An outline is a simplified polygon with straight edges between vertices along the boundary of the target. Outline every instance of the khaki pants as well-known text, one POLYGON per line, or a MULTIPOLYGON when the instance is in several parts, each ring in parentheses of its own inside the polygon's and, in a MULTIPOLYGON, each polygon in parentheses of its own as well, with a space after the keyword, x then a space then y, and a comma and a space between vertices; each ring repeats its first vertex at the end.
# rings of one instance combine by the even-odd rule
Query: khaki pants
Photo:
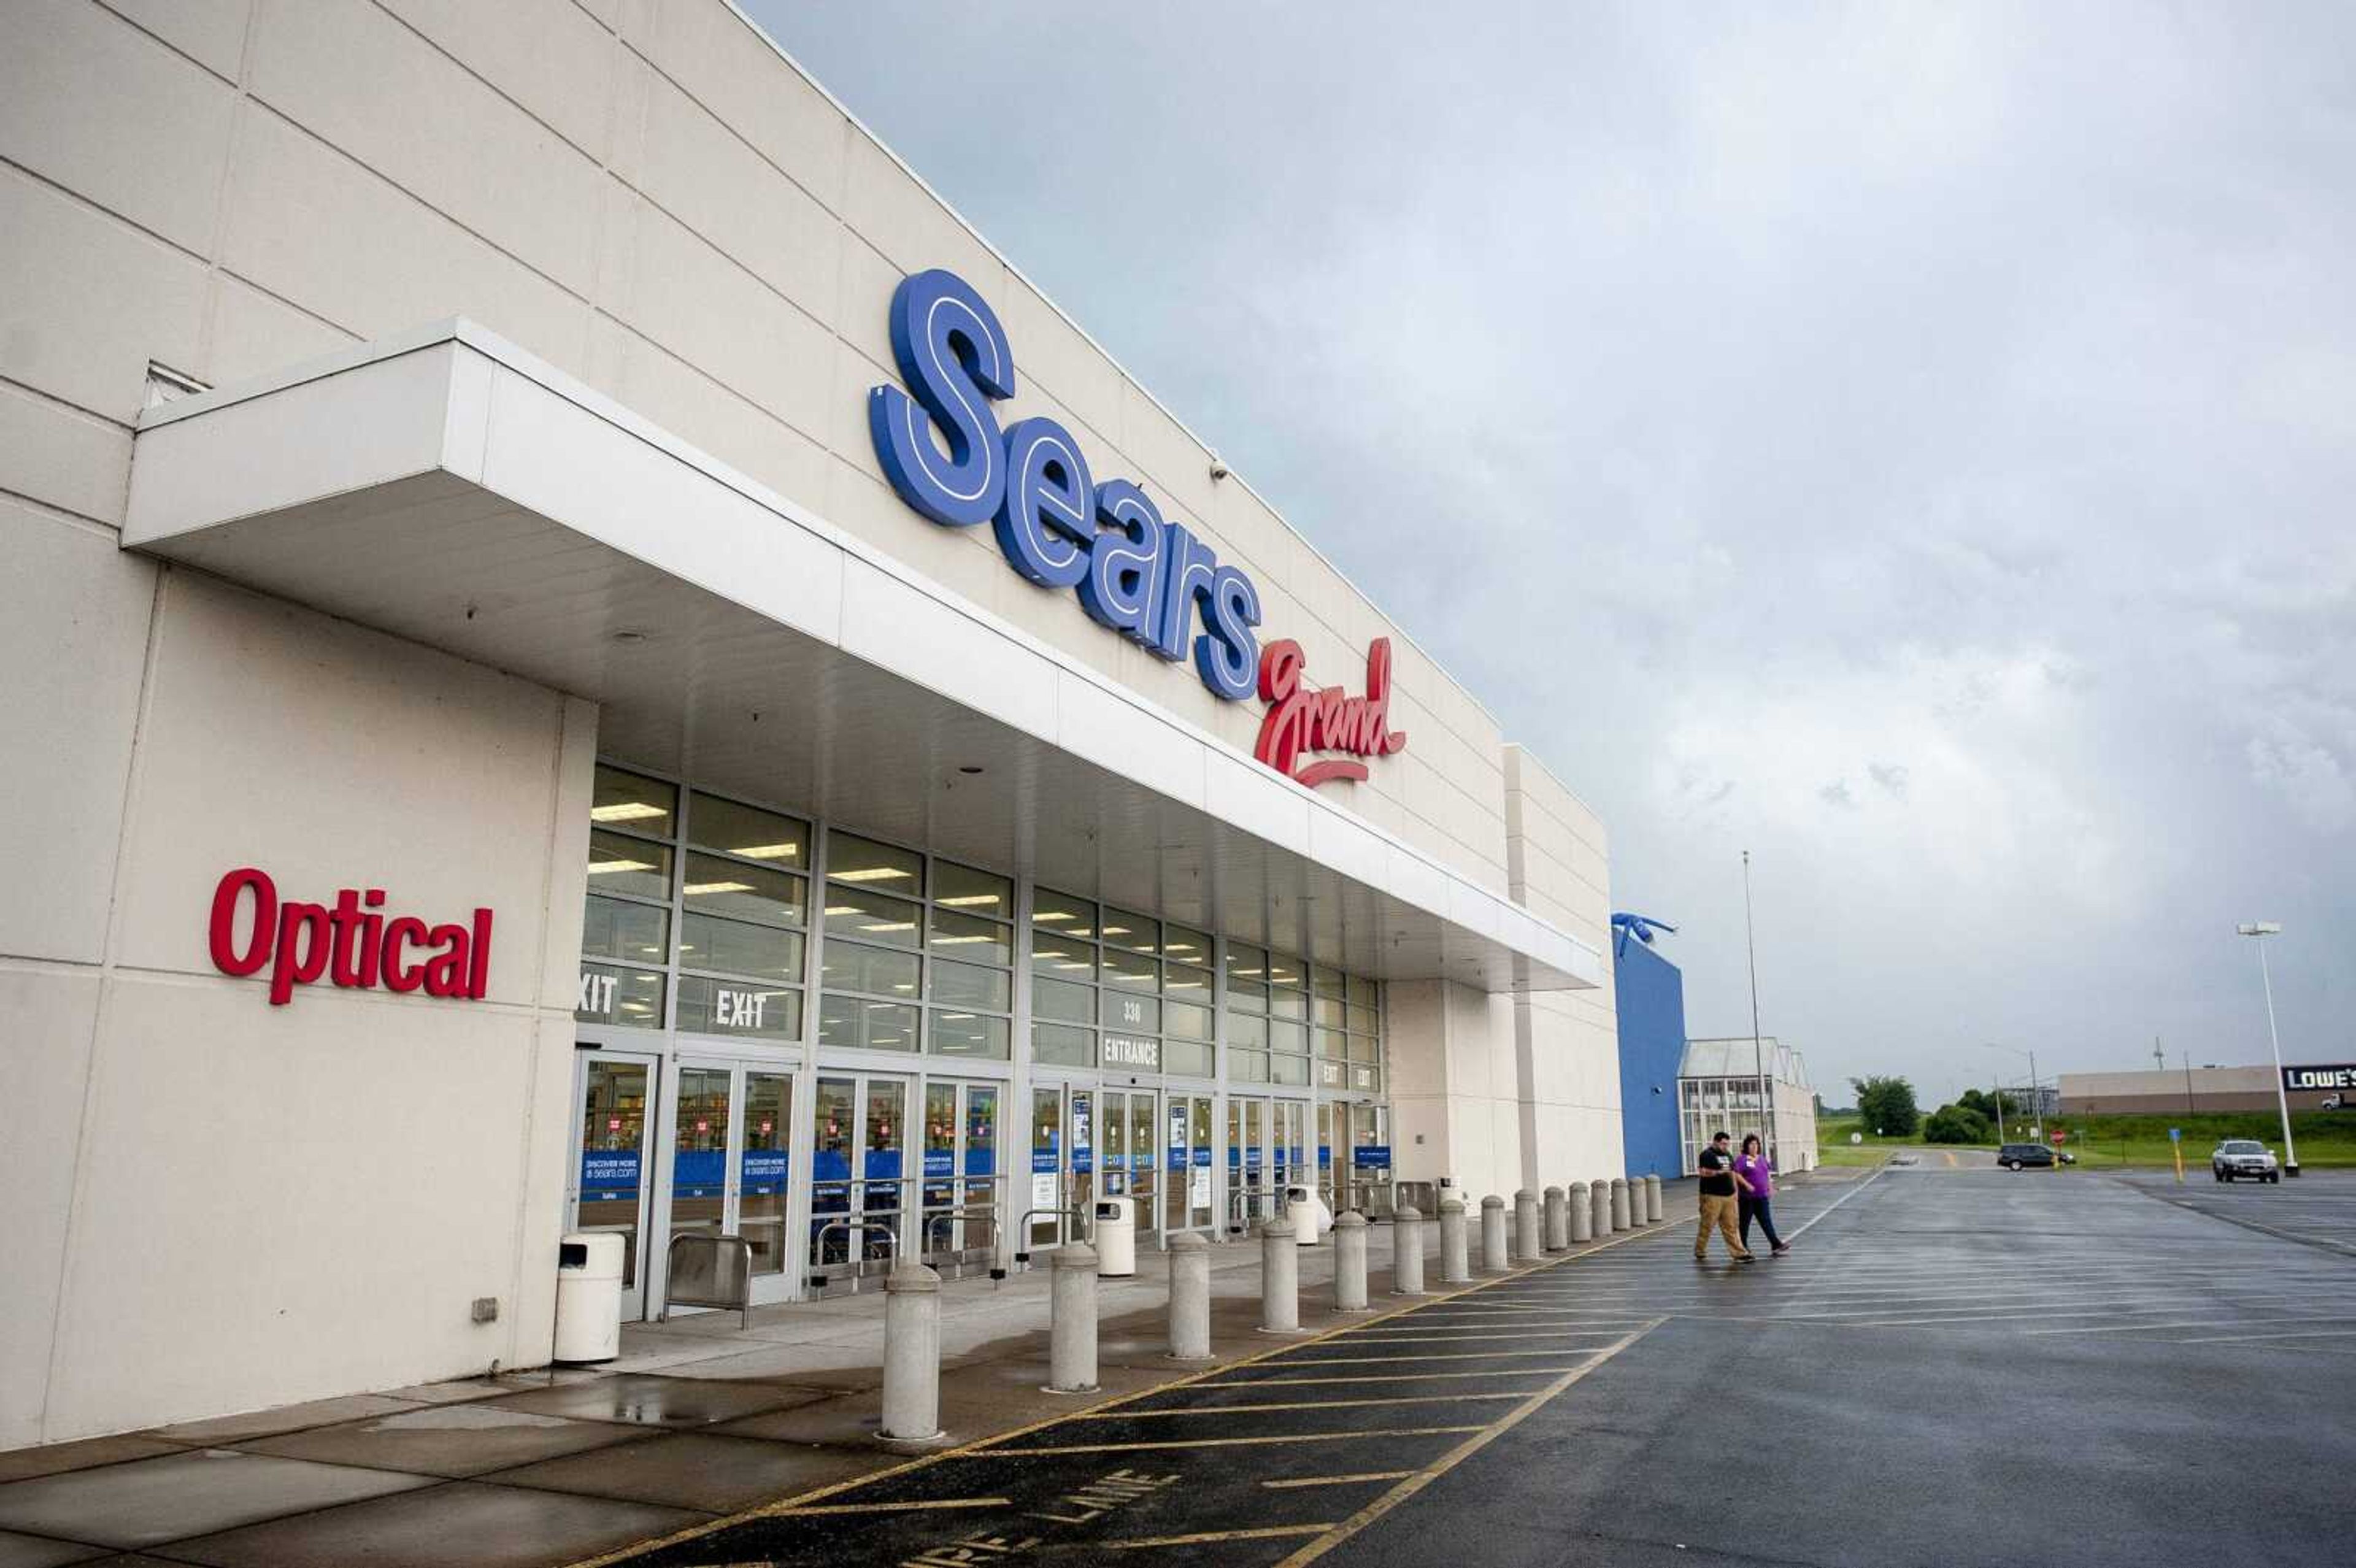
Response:
POLYGON ((1703 1194, 1699 1196, 1699 1220, 1693 1255, 1698 1260, 1706 1258, 1708 1242, 1713 1229, 1723 1233, 1729 1252, 1737 1258, 1749 1255, 1737 1232, 1736 1221, 1738 1200, 1735 1196, 1703 1194))

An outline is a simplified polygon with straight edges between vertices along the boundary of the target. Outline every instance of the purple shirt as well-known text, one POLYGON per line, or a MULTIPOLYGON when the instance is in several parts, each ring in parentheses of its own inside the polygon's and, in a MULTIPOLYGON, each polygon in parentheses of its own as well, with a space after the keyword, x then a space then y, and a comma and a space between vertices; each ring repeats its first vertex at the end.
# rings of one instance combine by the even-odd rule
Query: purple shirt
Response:
POLYGON ((1735 1167, 1750 1184, 1752 1195, 1762 1197, 1772 1196, 1772 1162, 1764 1156, 1741 1155, 1736 1158, 1735 1167))

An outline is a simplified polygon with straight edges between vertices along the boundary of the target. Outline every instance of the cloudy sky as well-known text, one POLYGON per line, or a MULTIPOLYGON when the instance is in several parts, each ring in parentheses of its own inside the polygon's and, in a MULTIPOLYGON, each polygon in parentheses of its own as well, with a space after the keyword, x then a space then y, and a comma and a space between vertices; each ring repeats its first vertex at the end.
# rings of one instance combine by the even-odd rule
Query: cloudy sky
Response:
POLYGON ((1563 5, 820 5, 751 2, 781 43, 1290 518, 1608 820, 1616 904, 1675 921, 1693 1032, 1748 1034, 1740 850, 1753 850, 1763 1027, 1804 1047, 1829 1101, 1852 1073, 1902 1070, 1935 1101, 2007 1064, 1984 1040, 2035 1047, 2043 1071, 2148 1065, 2155 1035, 2198 1063, 2265 1061, 2264 1008, 2244 918, 2286 923, 2272 955, 2286 1058, 2356 1061, 2356 18, 2334 5, 1732 7, 1563 5))

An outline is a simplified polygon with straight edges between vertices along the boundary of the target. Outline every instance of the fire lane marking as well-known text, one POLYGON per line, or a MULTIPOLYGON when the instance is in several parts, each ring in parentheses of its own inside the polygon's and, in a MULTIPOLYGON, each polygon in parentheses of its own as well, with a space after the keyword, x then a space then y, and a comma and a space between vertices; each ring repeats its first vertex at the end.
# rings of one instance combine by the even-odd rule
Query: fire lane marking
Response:
MULTIPOLYGON (((1269 1489, 1286 1489, 1399 1480, 1414 1476, 1415 1471, 1401 1469, 1318 1477, 1268 1479, 1259 1483, 1262 1488, 1269 1489)), ((1322 1528, 1333 1528, 1330 1525, 1322 1528)))
POLYGON ((1328 1532, 1285 1558, 1277 1568, 1301 1568, 1360 1532, 1517 1424, 1601 1365, 1634 1344, 1668 1318, 1658 1318, 1631 1333, 1586 1365, 1566 1374, 1496 1422, 1474 1430, 1474 1435, 1433 1463, 1398 1484, 1328 1532))
POLYGON ((1317 1533, 1333 1529, 1332 1522, 1312 1524, 1258 1527, 1159 1537, 1105 1541, 1094 1544, 1093 1550, 1125 1551, 1227 1541, 1286 1538, 1317 1533))
POLYGON ((1235 1389, 1279 1386, 1380 1383, 1551 1375, 1576 1369, 1570 1366, 1548 1366, 1471 1371, 1378 1374, 1360 1374, 1328 1377, 1257 1379, 1227 1382, 1215 1381, 1192 1385, 1196 1388, 1235 1389))
POLYGON ((1461 1392, 1421 1396, 1399 1396, 1323 1401, 1313 1400, 1248 1404, 1223 1404, 1142 1409, 1130 1407, 1078 1414, 1075 1420, 1101 1421, 1260 1413, 1343 1409, 1520 1399, 1527 1396, 1523 1392, 1478 1393, 1461 1392))
POLYGON ((1017 1448, 994 1448, 983 1451, 991 1457, 1026 1457, 1172 1449, 1355 1441, 1407 1436, 1476 1434, 1487 1429, 1478 1424, 1444 1425, 1332 1433, 1151 1441, 1113 1444, 1057 1445, 1017 1448))
POLYGON ((823 1504, 787 1509, 773 1516, 786 1518, 862 1514, 936 1509, 974 1509, 1012 1506, 1012 1500, 1002 1497, 957 1499, 888 1500, 864 1503, 823 1504))

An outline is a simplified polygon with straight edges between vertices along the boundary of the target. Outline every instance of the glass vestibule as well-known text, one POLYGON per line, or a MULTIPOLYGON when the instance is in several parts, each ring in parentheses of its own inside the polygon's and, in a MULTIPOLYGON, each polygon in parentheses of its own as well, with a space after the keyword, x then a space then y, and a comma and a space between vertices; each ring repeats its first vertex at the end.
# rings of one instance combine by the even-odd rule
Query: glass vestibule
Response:
POLYGON ((1372 1101, 1327 1101, 1317 1104, 1319 1188, 1325 1200, 1337 1213, 1353 1209, 1372 1218, 1389 1215, 1393 1202, 1387 1106, 1372 1101))
POLYGON ((753 1245, 762 1300, 870 1279, 904 1250, 951 1273, 993 1262, 1000 1247, 1053 1245, 1108 1190, 1137 1198, 1141 1239, 1279 1217, 1286 1185, 1318 1183, 1338 1206, 1378 1204, 1361 1150, 1386 1145, 1379 986, 1302 960, 604 763, 593 801, 579 1013, 585 1056, 640 1051, 637 1163, 591 1143, 592 1114, 584 1097, 581 1153, 616 1157, 573 1170, 576 1216, 627 1228, 637 1305, 658 1305, 664 1243, 673 1234, 740 1233, 753 1245))

